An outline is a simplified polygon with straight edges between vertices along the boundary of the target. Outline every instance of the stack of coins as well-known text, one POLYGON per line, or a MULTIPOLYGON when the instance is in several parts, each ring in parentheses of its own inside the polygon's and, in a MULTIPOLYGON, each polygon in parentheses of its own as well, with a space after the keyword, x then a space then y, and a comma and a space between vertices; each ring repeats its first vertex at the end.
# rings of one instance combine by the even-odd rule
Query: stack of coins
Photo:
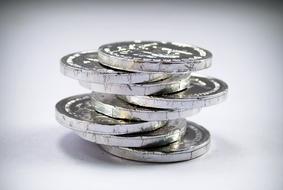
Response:
POLYGON ((210 134, 204 127, 184 119, 199 112, 201 108, 222 102, 226 97, 228 89, 227 83, 215 78, 193 75, 192 72, 210 67, 212 55, 209 51, 199 47, 183 44, 153 41, 128 41, 103 45, 96 51, 77 52, 63 57, 61 61, 61 71, 64 75, 78 80, 81 85, 92 91, 90 94, 78 95, 63 99, 56 104, 56 118, 59 123, 71 129, 85 140, 100 144, 104 150, 116 156, 132 160, 147 162, 174 162, 194 159, 204 154, 208 151, 210 143, 210 134))

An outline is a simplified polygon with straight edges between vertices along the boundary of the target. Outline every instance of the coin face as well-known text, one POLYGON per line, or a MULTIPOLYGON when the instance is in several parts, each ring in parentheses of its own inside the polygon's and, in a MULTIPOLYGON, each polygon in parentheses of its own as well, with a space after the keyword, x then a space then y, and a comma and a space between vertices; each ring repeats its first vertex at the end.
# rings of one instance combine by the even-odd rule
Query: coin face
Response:
POLYGON ((131 103, 142 106, 148 107, 168 109, 191 109, 204 107, 214 105, 220 103, 225 100, 228 92, 228 85, 221 80, 215 78, 199 76, 191 76, 190 83, 189 87, 185 90, 176 93, 157 95, 159 96, 119 96, 122 98, 131 103))
POLYGON ((134 96, 138 95, 143 96, 147 95, 158 94, 171 93, 183 90, 187 88, 189 84, 190 75, 189 74, 185 74, 185 75, 180 74, 179 76, 172 76, 162 80, 152 82, 148 82, 135 84, 128 84, 100 83, 93 83, 82 81, 80 81, 80 84, 84 87, 96 92, 105 93, 117 94, 122 95, 134 95, 134 96))
POLYGON ((187 121, 187 127, 185 135, 179 140, 173 143, 166 146, 157 147, 149 148, 138 148, 140 149, 133 148, 117 147, 107 146, 103 145, 102 148, 108 152, 114 155, 119 157, 137 161, 148 162, 175 162, 189 160, 193 159, 200 156, 204 154, 208 151, 210 142, 210 133, 206 129, 199 125, 195 123, 187 121))
POLYGON ((211 64, 212 55, 209 51, 202 48, 190 45, 185 44, 173 43, 169 42, 149 41, 129 41, 125 42, 121 42, 103 45, 99 47, 98 54, 99 59, 101 63, 110 67, 131 71, 150 71, 170 73, 175 72, 183 72, 200 70, 209 67, 211 64))
POLYGON ((114 135, 100 134, 85 132, 75 132, 84 139, 98 144, 102 144, 106 145, 124 147, 152 147, 161 146, 169 144, 178 140, 185 134, 186 128, 186 119, 178 119, 176 120, 172 120, 168 121, 166 125, 154 131, 148 132, 131 134, 121 135, 114 135))
POLYGON ((179 118, 184 118, 198 113, 201 109, 189 109, 181 110, 183 109, 175 110, 164 109, 154 108, 150 108, 138 106, 129 103, 119 98, 115 95, 111 94, 96 93, 92 93, 92 103, 94 106, 96 111, 106 115, 110 117, 122 119, 141 121, 158 121, 171 120, 179 118))
POLYGON ((104 66, 99 62, 96 51, 86 51, 84 52, 78 52, 67 55, 62 58, 60 63, 61 67, 61 72, 65 75, 74 79, 90 82, 97 83, 115 83, 121 84, 138 83, 150 81, 154 81, 166 78, 170 75, 162 73, 150 73, 148 72, 138 73, 112 69, 104 66))
POLYGON ((161 121, 144 122, 132 121, 128 120, 128 121, 111 118, 96 112, 94 108, 91 103, 90 94, 83 94, 66 98, 60 101, 56 105, 56 118, 58 122, 64 126, 78 131, 90 133, 105 134, 110 134, 114 135, 134 133, 142 132, 146 132, 155 130, 165 125, 167 122, 161 121))

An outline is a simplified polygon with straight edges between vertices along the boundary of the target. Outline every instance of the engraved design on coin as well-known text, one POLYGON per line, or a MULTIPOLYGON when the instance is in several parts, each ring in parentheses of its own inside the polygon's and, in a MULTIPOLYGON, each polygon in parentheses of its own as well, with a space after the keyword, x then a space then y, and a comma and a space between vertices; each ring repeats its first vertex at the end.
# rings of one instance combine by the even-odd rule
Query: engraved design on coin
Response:
POLYGON ((83 52, 78 52, 74 53, 64 56, 61 60, 61 72, 67 76, 78 80, 96 83, 105 84, 103 83, 124 84, 139 83, 144 82, 161 80, 173 75, 169 75, 164 73, 150 73, 146 72, 140 73, 131 72, 110 68, 103 65, 99 63, 97 52, 95 51, 85 51, 83 52))
POLYGON ((105 134, 115 135, 136 133, 141 132, 145 132, 152 131, 164 126, 168 122, 164 121, 141 122, 128 120, 121 120, 108 117, 97 112, 91 102, 90 94, 83 94, 66 98, 60 101, 56 105, 56 120, 64 126, 78 131, 90 133, 105 134))
POLYGON ((228 90, 228 85, 223 81, 216 78, 192 75, 191 72, 196 71, 210 67, 212 62, 212 54, 207 50, 196 46, 169 42, 149 41, 127 41, 102 45, 96 51, 86 51, 74 53, 65 56, 61 59, 60 68, 63 74, 79 81, 82 86, 92 91, 92 94, 84 94, 70 97, 60 100, 56 105, 56 119, 62 125, 72 130, 83 139, 101 145, 104 150, 116 156, 127 159, 146 162, 176 162, 194 159, 204 154, 209 150, 210 140, 210 133, 202 126, 184 119, 199 112, 202 108, 220 103, 225 100, 228 90))
POLYGON ((159 62, 164 62, 168 63, 175 62, 191 61, 192 62, 197 60, 206 59, 211 57, 211 53, 201 48, 192 46, 190 45, 174 43, 167 42, 149 41, 135 41, 133 42, 125 42, 117 43, 101 46, 100 51, 109 54, 109 55, 129 59, 134 59, 137 61, 141 61, 148 62, 146 61, 159 62))
POLYGON ((167 42, 147 41, 130 41, 126 42, 121 42, 109 44, 104 45, 99 47, 98 54, 99 60, 102 64, 107 66, 113 68, 129 71, 138 72, 155 72, 172 74, 173 73, 184 73, 188 72, 195 71, 207 68, 211 65, 212 54, 208 51, 202 48, 190 45, 167 42))

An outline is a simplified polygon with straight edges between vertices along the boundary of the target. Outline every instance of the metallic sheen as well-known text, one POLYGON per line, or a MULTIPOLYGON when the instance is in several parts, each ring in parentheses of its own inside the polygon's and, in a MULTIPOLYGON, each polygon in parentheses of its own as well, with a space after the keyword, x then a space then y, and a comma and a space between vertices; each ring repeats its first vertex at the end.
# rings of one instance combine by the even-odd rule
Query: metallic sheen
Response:
POLYGON ((196 158, 204 154, 209 150, 210 140, 210 133, 206 129, 199 125, 195 123, 187 121, 187 125, 186 134, 179 140, 169 145, 160 147, 146 148, 130 148, 107 146, 103 145, 102 148, 113 155, 131 160, 146 162, 175 162, 189 160, 196 158))
POLYGON ((118 96, 121 98, 131 103, 142 106, 155 108, 172 109, 191 109, 200 108, 217 104, 223 102, 226 98, 228 91, 228 85, 223 81, 215 78, 199 76, 191 76, 190 81, 190 86, 185 90, 175 93, 158 95, 156 96, 118 96))
POLYGON ((141 121, 154 121, 167 120, 171 120, 179 118, 184 118, 198 113, 201 109, 186 109, 172 110, 166 109, 150 108, 133 105, 126 102, 114 95, 110 94, 92 93, 92 103, 94 106, 96 111, 106 115, 114 118, 134 120, 141 121))
POLYGON ((84 132, 76 132, 79 136, 88 141, 106 145, 124 147, 154 147, 158 146, 167 145, 174 142, 178 140, 185 134, 186 130, 186 120, 184 119, 179 119, 175 120, 168 121, 168 123, 163 127, 151 132, 141 133, 122 135, 115 135, 99 134, 84 132))
POLYGON ((151 72, 158 72, 171 73, 182 72, 195 71, 207 68, 211 65, 212 54, 207 50, 194 46, 185 44, 173 43, 169 42, 147 41, 130 41, 126 42, 121 42, 103 45, 99 47, 98 53, 98 57, 101 63, 102 64, 113 68, 130 71, 151 72))
POLYGON ((59 123, 64 126, 72 129, 78 131, 90 133, 104 134, 113 135, 126 134, 142 132, 147 132, 155 130, 163 126, 168 122, 164 121, 155 121, 147 122, 124 120, 115 119, 96 112, 94 108, 91 104, 90 94, 83 94, 66 98, 60 101, 56 105, 56 118, 59 123))
POLYGON ((81 85, 93 91, 103 93, 107 93, 123 95, 142 96, 146 95, 159 94, 163 94, 177 92, 186 89, 189 85, 190 74, 183 75, 181 74, 178 76, 172 76, 167 78, 167 79, 151 82, 142 83, 134 84, 128 84, 100 83, 92 83, 81 81, 80 82, 81 85))
POLYGON ((110 68, 102 65, 99 62, 96 51, 85 51, 83 52, 78 52, 74 53, 64 56, 61 60, 60 67, 61 65, 61 71, 64 75, 78 80, 96 83, 116 83, 121 84, 138 83, 150 81, 154 81, 167 78, 172 75, 163 73, 149 72, 129 72, 110 68))

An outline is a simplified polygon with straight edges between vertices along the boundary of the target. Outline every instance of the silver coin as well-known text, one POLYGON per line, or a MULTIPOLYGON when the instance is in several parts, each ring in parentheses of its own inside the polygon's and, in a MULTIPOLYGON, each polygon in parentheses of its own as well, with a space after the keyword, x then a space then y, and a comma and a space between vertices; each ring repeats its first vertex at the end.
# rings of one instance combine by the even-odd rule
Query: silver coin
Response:
POLYGON ((190 86, 185 90, 176 93, 168 94, 164 94, 156 96, 119 96, 123 99, 130 103, 142 106, 155 108, 172 109, 191 109, 204 107, 214 105, 223 102, 226 98, 228 91, 228 85, 223 81, 215 78, 198 76, 191 76, 190 81, 190 86))
POLYGON ((184 119, 176 119, 178 120, 174 120, 168 121, 168 122, 165 126, 154 131, 150 132, 134 134, 118 135, 120 136, 114 135, 99 134, 84 132, 76 132, 79 136, 88 141, 97 143, 98 144, 108 145, 112 146, 129 147, 152 147, 165 145, 169 144, 178 140, 185 134, 186 128, 186 120, 184 119))
POLYGON ((127 159, 132 160, 146 162, 174 162, 190 160, 198 157, 204 154, 209 150, 210 140, 210 133, 206 129, 199 125, 188 121, 187 124, 186 134, 179 140, 169 145, 161 147, 147 148, 138 148, 140 149, 135 148, 115 147, 103 145, 102 148, 108 152, 116 156, 127 159))
POLYGON ((108 44, 100 46, 98 51, 98 55, 99 59, 102 64, 113 68, 125 70, 130 71, 135 71, 160 72, 169 73, 182 72, 195 71, 207 68, 211 65, 212 55, 209 51, 195 46, 184 44, 173 43, 169 42, 147 41, 128 41, 126 42, 121 42, 108 44))
POLYGON ((126 102, 116 96, 117 95, 98 93, 92 93, 92 102, 95 108, 95 110, 101 113, 114 118, 134 120, 141 121, 154 121, 167 120, 171 120, 179 118, 184 118, 198 113, 201 109, 187 109, 171 110, 167 109, 149 108, 133 105, 126 102))
POLYGON ((98 83, 120 83, 124 84, 133 83, 139 83, 149 81, 154 81, 166 78, 170 76, 170 75, 164 73, 144 72, 130 72, 119 70, 112 69, 104 66, 99 63, 97 56, 97 52, 93 51, 86 51, 82 52, 78 52, 74 53, 64 56, 61 60, 61 72, 66 76, 79 80, 98 83))
POLYGON ((140 96, 156 94, 171 93, 183 90, 187 88, 189 84, 189 80, 190 76, 189 74, 185 74, 187 75, 172 76, 166 79, 153 82, 140 83, 136 84, 123 84, 103 83, 105 84, 99 83, 91 83, 83 81, 80 81, 80 84, 84 87, 96 92, 105 93, 117 94, 122 95, 140 95, 140 96))
POLYGON ((164 121, 153 121, 149 122, 133 121, 128 120, 128 121, 111 118, 97 112, 95 110, 91 103, 90 94, 83 94, 66 98, 60 101, 56 105, 56 118, 59 123, 66 127, 79 131, 91 133, 104 134, 111 134, 115 135, 122 134, 126 134, 142 132, 146 132, 155 130, 165 125, 167 123, 164 121))

